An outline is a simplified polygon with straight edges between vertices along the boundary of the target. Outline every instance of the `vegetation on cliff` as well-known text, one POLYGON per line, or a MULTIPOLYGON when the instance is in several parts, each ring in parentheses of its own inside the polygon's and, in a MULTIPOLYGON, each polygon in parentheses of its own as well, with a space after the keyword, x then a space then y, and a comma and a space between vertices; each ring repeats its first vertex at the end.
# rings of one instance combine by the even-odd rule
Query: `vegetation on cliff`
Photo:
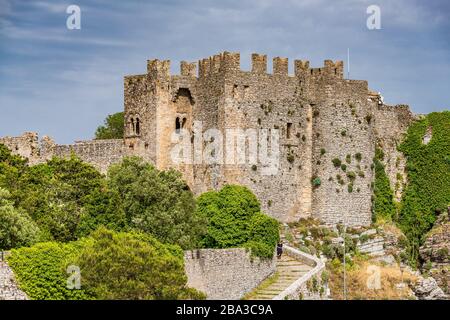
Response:
POLYGON ((444 211, 450 204, 450 111, 429 114, 415 122, 409 127, 406 137, 398 149, 406 156, 406 169, 408 180, 400 203, 395 203, 392 189, 382 163, 384 156, 382 149, 376 149, 376 155, 374 159, 375 176, 374 189, 374 210, 375 218, 395 222, 400 228, 407 238, 407 250, 409 262, 413 265, 417 265, 419 256, 419 248, 423 243, 425 235, 432 227, 438 215, 444 211), (424 143, 424 137, 427 132, 431 132, 431 139, 428 143, 424 143))
POLYGON ((408 182, 402 198, 399 222, 399 226, 408 238, 410 247, 411 261, 417 261, 419 249, 425 235, 432 227, 438 215, 450 205, 450 110, 438 113, 432 113, 411 125, 406 138, 398 149, 407 157, 407 166, 408 182), (423 138, 428 128, 432 130, 432 137, 428 144, 423 143, 423 138))

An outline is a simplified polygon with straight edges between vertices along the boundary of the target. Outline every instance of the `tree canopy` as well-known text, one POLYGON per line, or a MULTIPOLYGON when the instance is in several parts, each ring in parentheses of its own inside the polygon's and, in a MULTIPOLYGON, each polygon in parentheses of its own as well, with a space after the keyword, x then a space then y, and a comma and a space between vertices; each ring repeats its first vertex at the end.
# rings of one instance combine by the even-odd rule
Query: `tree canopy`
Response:
POLYGON ((124 112, 119 112, 111 115, 108 115, 104 122, 104 125, 99 126, 96 130, 95 135, 95 139, 122 139, 124 135, 124 112))
POLYGON ((198 198, 197 205, 197 210, 198 214, 207 218, 208 222, 207 233, 202 240, 202 246, 209 248, 218 248, 247 247, 251 249, 254 255, 269 258, 273 255, 275 246, 279 238, 278 222, 274 219, 262 213, 259 202, 255 195, 246 187, 234 185, 226 185, 219 191, 210 191, 203 194, 198 198))

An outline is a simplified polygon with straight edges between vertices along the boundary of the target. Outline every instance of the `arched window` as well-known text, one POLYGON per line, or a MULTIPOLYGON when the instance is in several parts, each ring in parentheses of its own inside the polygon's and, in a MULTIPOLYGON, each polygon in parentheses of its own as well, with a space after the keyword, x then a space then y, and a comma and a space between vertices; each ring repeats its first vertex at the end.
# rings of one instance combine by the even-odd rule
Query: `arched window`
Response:
POLYGON ((176 133, 180 133, 181 125, 180 118, 178 117, 176 117, 175 124, 175 129, 176 133))
POLYGON ((183 117, 181 127, 184 128, 185 128, 185 127, 187 120, 188 119, 184 118, 183 117))
POLYGON ((131 118, 130 123, 130 130, 131 134, 134 134, 135 130, 135 125, 134 120, 135 119, 131 118))
POLYGON ((136 118, 136 132, 135 130, 136 135, 140 135, 140 122, 139 118, 136 118))

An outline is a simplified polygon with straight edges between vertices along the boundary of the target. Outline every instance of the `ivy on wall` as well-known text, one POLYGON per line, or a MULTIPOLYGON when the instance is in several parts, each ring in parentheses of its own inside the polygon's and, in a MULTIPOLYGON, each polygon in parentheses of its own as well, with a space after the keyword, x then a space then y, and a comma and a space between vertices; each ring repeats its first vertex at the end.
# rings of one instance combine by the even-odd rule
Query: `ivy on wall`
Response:
POLYGON ((380 218, 391 221, 395 218, 396 207, 395 206, 393 192, 390 186, 390 182, 388 177, 385 171, 385 168, 382 162, 384 159, 384 154, 381 149, 377 148, 375 151, 374 163, 373 164, 375 172, 374 192, 373 203, 373 211, 374 215, 373 220, 380 218))
POLYGON ((402 198, 400 214, 398 224, 409 240, 411 262, 417 261, 419 247, 422 243, 424 235, 432 228, 438 214, 446 209, 450 204, 450 111, 435 112, 412 124, 408 130, 407 137, 399 147, 399 151, 403 152, 407 159, 407 166, 408 182, 402 198), (423 143, 423 137, 428 129, 431 129, 432 137, 428 144, 423 143))

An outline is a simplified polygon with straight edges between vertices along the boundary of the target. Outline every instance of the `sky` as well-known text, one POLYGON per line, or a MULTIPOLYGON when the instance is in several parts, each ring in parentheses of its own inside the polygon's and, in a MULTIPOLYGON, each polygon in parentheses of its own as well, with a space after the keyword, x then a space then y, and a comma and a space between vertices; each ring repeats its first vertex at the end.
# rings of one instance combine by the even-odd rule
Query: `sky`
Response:
POLYGON ((321 67, 325 59, 344 60, 347 75, 347 49, 350 49, 350 79, 368 80, 370 89, 381 92, 387 104, 408 104, 414 113, 426 113, 450 109, 450 0, 379 0, 276 0, 195 0, 123 1, 101 0, 83 1, 79 0, 59 1, 0 0, 0 136, 15 136, 27 131, 37 131, 40 136, 49 135, 59 143, 71 143, 76 140, 92 139, 96 128, 107 115, 123 110, 123 76, 131 74, 142 74, 146 72, 146 61, 155 58, 171 60, 171 74, 178 74, 180 60, 195 61, 224 51, 241 52, 241 69, 249 71, 251 52, 267 54, 270 68, 272 57, 289 57, 289 67, 292 74, 294 58, 310 60, 311 67, 321 67), (81 13, 81 29, 68 30, 66 22, 69 16, 65 9, 72 4, 79 6, 81 13), (381 28, 370 30, 367 26, 367 9, 371 4, 380 7, 381 28))

